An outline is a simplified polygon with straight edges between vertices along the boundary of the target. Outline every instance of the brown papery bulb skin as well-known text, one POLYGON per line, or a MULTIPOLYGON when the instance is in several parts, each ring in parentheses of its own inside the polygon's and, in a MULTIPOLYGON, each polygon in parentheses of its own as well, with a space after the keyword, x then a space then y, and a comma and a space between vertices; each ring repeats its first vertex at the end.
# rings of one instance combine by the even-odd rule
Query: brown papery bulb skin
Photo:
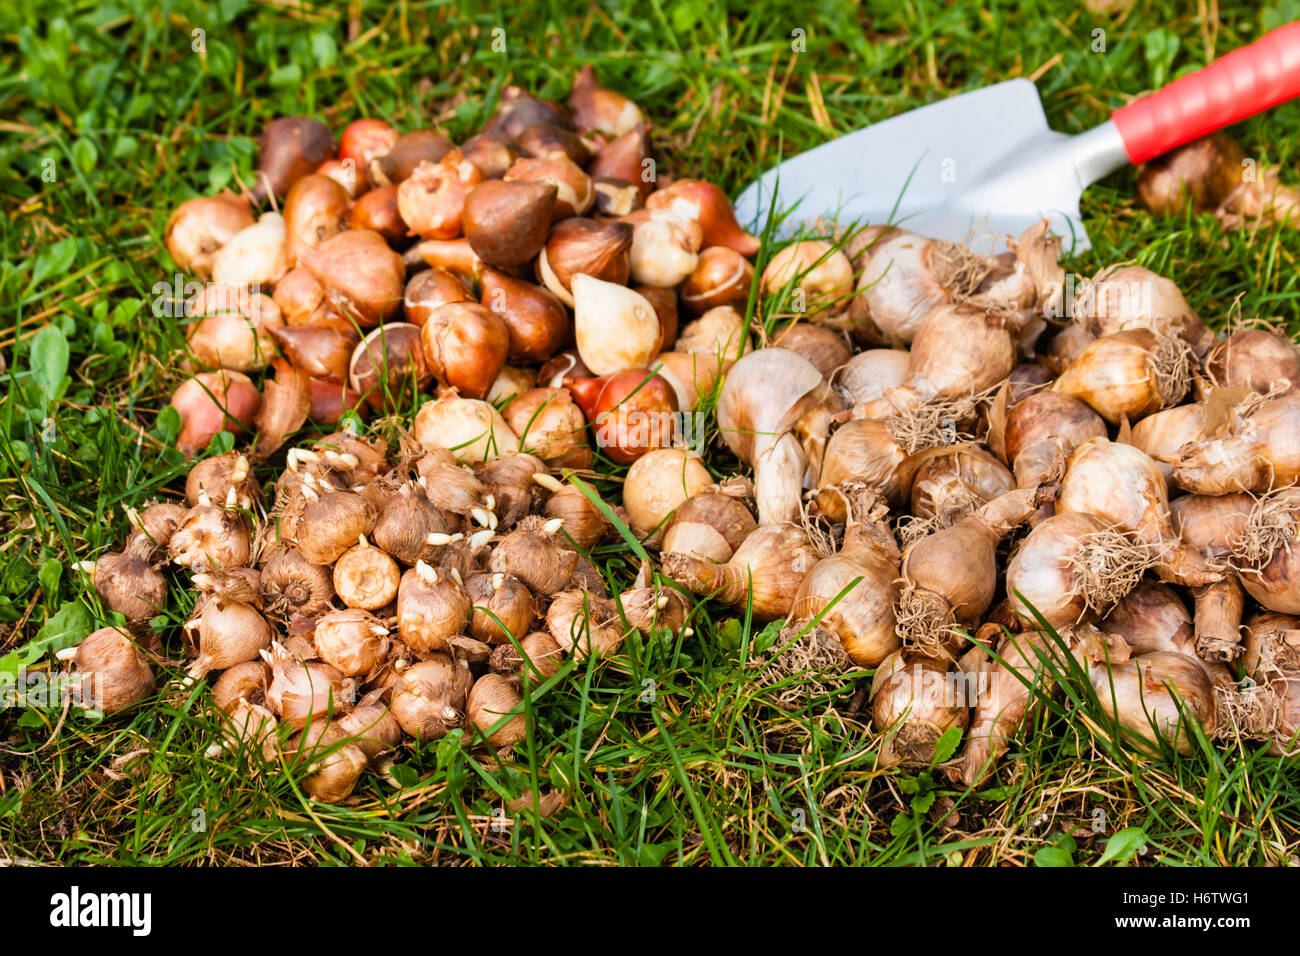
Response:
POLYGON ((728 306, 720 306, 709 310, 682 328, 674 349, 678 352, 693 354, 718 364, 722 372, 729 370, 736 360, 750 351, 749 330, 744 316, 735 308, 728 306))
POLYGON ((347 191, 334 180, 325 175, 311 174, 298 180, 289 191, 284 208, 286 232, 286 253, 290 266, 296 265, 301 253, 338 234, 348 227, 351 201, 347 191))
POLYGON ((1010 471, 988 451, 976 445, 964 445, 939 449, 927 457, 914 475, 911 490, 911 511, 916 517, 937 519, 941 525, 946 525, 994 498, 1017 487, 1010 471))
POLYGON ((376 520, 375 508, 361 496, 351 492, 333 492, 306 503, 297 526, 297 545, 308 560, 318 565, 331 565, 356 542, 359 536, 370 533, 376 520))
POLYGON ((416 273, 406 284, 404 310, 407 322, 422 327, 431 314, 443 305, 454 302, 472 301, 472 297, 464 282, 448 270, 434 266, 416 273))
POLYGON ((263 567, 260 579, 263 599, 267 611, 273 614, 281 613, 290 618, 297 616, 311 617, 324 612, 329 607, 334 594, 330 568, 309 561, 294 545, 286 545, 275 550, 263 567))
POLYGON ((1193 618, 1182 600, 1171 586, 1160 582, 1144 581, 1122 598, 1106 616, 1101 626, 1102 630, 1120 637, 1131 647, 1134 655, 1142 655, 1158 651, 1194 654, 1195 648, 1194 641, 1193 618))
POLYGON ((723 563, 729 561, 738 547, 758 525, 746 504, 735 496, 717 490, 707 489, 692 496, 677 506, 663 536, 660 550, 665 553, 683 553, 702 560, 723 563))
POLYGON ((330 318, 308 326, 286 327, 270 326, 269 331, 282 352, 294 366, 303 370, 315 380, 343 383, 347 381, 350 362, 361 336, 348 321, 341 318, 330 318))
POLYGON ((128 633, 120 629, 108 627, 94 631, 83 640, 77 649, 74 672, 82 679, 76 691, 79 695, 78 700, 83 706, 92 707, 106 714, 115 713, 143 699, 153 687, 153 672, 144 653, 128 633))
POLYGON ((1260 683, 1271 681, 1280 676, 1300 676, 1300 620, 1293 616, 1269 611, 1256 611, 1248 619, 1244 628, 1245 638, 1240 664, 1242 671, 1260 683))
POLYGON ((199 461, 194 465, 186 479, 185 490, 187 502, 193 507, 201 503, 201 494, 206 494, 210 502, 225 503, 231 491, 235 493, 235 502, 238 507, 250 508, 261 500, 261 487, 254 474, 248 457, 236 450, 199 461))
POLYGON ((1234 492, 1264 493, 1271 489, 1291 485, 1300 479, 1300 395, 1291 393, 1266 401, 1246 414, 1234 409, 1231 431, 1227 437, 1212 438, 1186 448, 1171 473, 1173 483, 1189 492, 1218 495, 1234 492))
POLYGON ((748 302, 754 279, 753 265, 744 256, 732 249, 721 246, 710 246, 700 251, 695 269, 682 286, 680 296, 683 307, 691 314, 699 315, 716 307, 729 306, 743 312, 748 302))
POLYGON ((512 277, 500 271, 485 266, 480 275, 482 294, 481 304, 500 317, 505 324, 509 338, 508 360, 512 362, 542 362, 554 355, 563 344, 572 324, 564 305, 555 295, 542 286, 512 277))
POLYGON ((504 455, 492 461, 475 465, 475 471, 485 490, 494 500, 493 512, 498 519, 498 529, 503 532, 512 527, 522 518, 537 511, 544 497, 545 491, 535 478, 537 474, 546 472, 546 466, 541 460, 530 454, 520 453, 511 455, 504 455))
POLYGON ((1243 329, 1232 334, 1214 346, 1206 357, 1205 368, 1210 380, 1222 387, 1245 387, 1260 394, 1267 394, 1279 388, 1284 395, 1300 390, 1300 351, 1294 343, 1280 334, 1264 329, 1243 329))
POLYGON ((521 677, 526 676, 534 687, 556 675, 562 665, 565 651, 549 633, 538 631, 527 635, 519 643, 518 650, 511 644, 500 645, 492 652, 491 667, 495 672, 515 674, 521 677))
POLYGON ((351 161, 359 176, 364 179, 371 162, 377 158, 388 154, 398 142, 400 134, 392 125, 383 120, 375 118, 362 118, 349 123, 340 135, 338 156, 341 162, 351 161))
POLYGON ((557 102, 537 97, 517 86, 508 86, 503 89, 496 114, 485 127, 485 133, 503 135, 509 139, 515 139, 530 125, 541 122, 554 123, 572 129, 572 119, 568 111, 557 102))
POLYGON ((330 611, 317 620, 313 635, 313 642, 322 660, 338 669, 345 676, 361 676, 371 672, 385 661, 390 645, 388 630, 377 617, 365 610, 356 609, 330 611))
POLYGON ((1157 464, 1162 474, 1168 477, 1181 457, 1183 449, 1189 444, 1198 444, 1205 438, 1206 416, 1206 405, 1199 403, 1168 408, 1147 416, 1134 426, 1129 437, 1129 442, 1150 456, 1157 464))
POLYGON ((1187 302, 1175 283, 1143 267, 1131 266, 1104 269, 1076 298, 1074 309, 1077 321, 1084 321, 1095 334, 1104 337, 1117 332, 1134 329, 1148 330, 1158 335, 1180 338, 1200 357, 1217 341, 1214 333, 1207 328, 1187 302))
POLYGON ((546 500, 545 515, 550 518, 563 520, 562 533, 583 551, 587 551, 603 540, 614 529, 603 514, 581 489, 573 485, 563 485, 546 500))
POLYGON ((249 563, 252 542, 247 520, 242 513, 213 505, 200 505, 191 510, 169 540, 168 553, 174 563, 195 572, 217 570, 240 567, 249 563))
MULTIPOLYGON (((503 177, 508 184, 513 182, 554 185, 556 192, 551 217, 551 222, 574 216, 586 215, 591 209, 594 201, 593 183, 590 176, 578 165, 565 155, 558 155, 545 158, 525 158, 513 163, 503 177)), ((545 240, 546 229, 543 227, 541 239, 534 254, 545 240)))
POLYGON ((414 464, 420 485, 432 504, 447 517, 469 517, 474 508, 483 507, 485 489, 470 467, 459 464, 455 455, 443 447, 426 447, 424 453, 414 464))
POLYGON ((506 363, 509 349, 509 332, 503 320, 489 309, 472 302, 457 302, 444 305, 429 315, 422 328, 425 357, 433 374, 442 384, 455 388, 467 398, 483 399, 506 363))
POLYGON ((334 721, 316 719, 291 745, 287 754, 308 769, 301 781, 302 789, 315 801, 330 804, 340 803, 351 795, 367 763, 364 751, 354 743, 349 741, 350 734, 334 721))
POLYGON ((445 136, 433 130, 414 130, 401 135, 387 152, 372 158, 367 170, 368 178, 378 186, 397 186, 411 176, 423 161, 436 164, 454 150, 456 146, 445 136))
POLYGON ((733 607, 743 607, 751 600, 755 620, 767 621, 789 616, 804 578, 820 557, 804 530, 789 522, 763 525, 747 536, 728 563, 717 564, 679 553, 663 554, 662 559, 664 573, 696 594, 710 597, 733 607))
POLYGON ((653 191, 655 187, 653 164, 649 163, 650 149, 646 128, 642 123, 605 144, 598 151, 587 168, 589 174, 596 180, 613 180, 633 185, 637 191, 638 207, 653 191))
POLYGON ((515 139, 515 144, 523 154, 529 157, 547 159, 566 158, 580 166, 584 166, 590 158, 590 150, 586 143, 568 126, 550 122, 538 122, 530 125, 522 130, 515 139))
POLYGON ((391 185, 369 190, 354 203, 349 214, 349 228, 373 231, 381 236, 394 248, 404 248, 408 243, 406 224, 401 218, 397 203, 397 189, 391 185))
POLYGON ((496 409, 485 401, 462 397, 453 389, 446 389, 436 400, 425 402, 418 410, 412 430, 415 438, 424 448, 441 447, 450 450, 459 461, 470 462, 487 461, 518 452, 518 439, 505 423, 496 409))
POLYGON ((268 706, 284 721, 299 730, 309 723, 321 723, 331 717, 340 715, 351 709, 350 697, 345 693, 344 676, 331 665, 317 661, 305 661, 293 655, 284 646, 276 644, 263 656, 271 661, 272 679, 267 694, 268 706))
POLYGON ((474 639, 490 644, 508 643, 519 640, 527 634, 537 617, 537 604, 532 594, 522 581, 512 575, 496 572, 482 572, 470 576, 465 582, 465 588, 474 604, 470 625, 470 634, 474 639))
POLYGON ((465 161, 459 151, 453 150, 437 162, 421 161, 410 175, 399 184, 397 198, 399 211, 411 235, 438 240, 449 240, 461 235, 464 222, 463 215, 469 193, 484 180, 477 167, 465 161))
POLYGON ((1300 525, 1296 522, 1300 514, 1300 489, 1290 487, 1274 493, 1260 500, 1252 510, 1245 529, 1233 543, 1234 565, 1240 569, 1239 576, 1242 585, 1250 596, 1268 610, 1289 614, 1300 614, 1300 525))
POLYGON ((422 563, 403 573, 397 596, 397 621, 400 637, 415 654, 424 658, 432 653, 447 650, 451 640, 465 631, 471 619, 473 603, 461 580, 445 569, 436 569, 422 563))
POLYGON ((877 339, 895 346, 910 344, 926 317, 933 311, 952 302, 954 291, 975 291, 970 279, 982 274, 972 253, 956 243, 942 242, 901 231, 883 237, 871 248, 861 269, 850 311, 850 317, 871 322, 877 339))
POLYGON ((791 286, 793 300, 787 308, 813 316, 824 311, 834 314, 847 309, 849 296, 853 293, 853 266, 843 252, 820 240, 801 240, 784 247, 772 257, 762 275, 762 287, 767 296, 776 296, 791 286))
POLYGON ((189 677, 199 679, 211 670, 221 670, 246 661, 254 660, 271 645, 272 631, 264 618, 252 607, 242 602, 217 599, 206 601, 199 622, 199 655, 188 670, 189 677))
POLYGON ((181 203, 169 218, 164 231, 164 241, 171 256, 181 270, 202 279, 210 278, 213 256, 239 233, 255 223, 247 199, 222 192, 215 196, 194 198, 181 203))
POLYGON ((240 663, 224 670, 212 686, 212 700, 221 710, 231 712, 237 703, 244 702, 260 705, 265 703, 265 695, 270 679, 270 668, 261 658, 240 663))
POLYGON ((378 703, 363 703, 336 721, 336 725, 354 739, 353 743, 364 753, 371 766, 376 766, 380 758, 393 752, 401 742, 402 729, 386 705, 378 703))
POLYGON ((624 637, 622 626, 617 610, 611 602, 583 589, 572 589, 556 594, 546 615, 547 629, 558 645, 581 660, 592 654, 603 657, 616 653, 621 645, 624 637))
POLYGON ((1027 715, 1036 693, 1044 693, 1051 685, 1051 672, 1038 654, 1048 652, 1043 639, 1035 634, 1020 634, 1003 640, 997 649, 1000 660, 996 661, 986 656, 975 678, 982 691, 977 699, 967 739, 955 777, 967 786, 975 786, 988 777, 997 758, 1009 749, 1016 731, 1027 715))
POLYGON ((513 145, 500 136, 491 134, 480 134, 466 141, 460 146, 463 158, 477 167, 485 180, 494 179, 501 179, 515 162, 517 157, 517 151, 513 145))
MULTIPOLYGON (((912 463, 895 438, 886 421, 870 419, 853 419, 832 433, 826 447, 822 468, 817 480, 818 489, 833 488, 845 481, 859 480, 880 490, 894 506, 900 506, 906 501, 913 476, 912 463)), ((838 495, 818 495, 818 502, 827 516, 836 521, 843 520, 845 515, 838 495)))
POLYGON ((460 726, 464 718, 464 709, 472 678, 468 669, 444 653, 435 653, 404 671, 394 686, 391 705, 393 715, 406 733, 422 741, 441 739, 450 730, 460 726))
POLYGON ((532 182, 488 180, 471 189, 465 199, 463 213, 463 229, 472 249, 487 264, 497 267, 520 266, 532 259, 546 242, 557 197, 557 185, 552 182, 532 182))
POLYGON ((906 657, 900 652, 894 652, 880 664, 873 678, 871 688, 871 707, 874 726, 886 737, 881 753, 881 765, 927 768, 933 764, 937 741, 944 733, 954 727, 964 731, 969 722, 970 712, 966 699, 954 699, 956 692, 965 683, 953 679, 946 668, 932 660, 920 657, 906 657))
POLYGON ((373 327, 396 316, 401 308, 404 296, 405 268, 401 255, 392 250, 379 233, 363 229, 350 229, 301 253, 300 260, 322 285, 328 299, 341 314, 363 328, 373 327))
POLYGON ((727 447, 743 461, 753 466, 760 525, 791 519, 798 514, 807 453, 786 430, 808 411, 824 402, 830 390, 820 372, 802 356, 784 349, 765 347, 742 357, 728 372, 717 401, 717 423, 727 447))
POLYGON ((842 334, 830 328, 803 322, 797 322, 773 335, 773 345, 787 349, 801 355, 817 368, 828 379, 836 371, 847 364, 852 353, 842 334))
POLYGON ((1183 495, 1171 500, 1170 509, 1173 525, 1181 540, 1190 547, 1203 554, 1212 564, 1225 564, 1232 556, 1234 548, 1245 533, 1256 502, 1253 496, 1238 493, 1219 496, 1183 495))
POLYGON ((1003 536, 1033 513, 1033 496, 1019 489, 1001 496, 950 526, 920 539, 905 550, 902 560, 904 586, 898 601, 899 630, 905 645, 933 655, 942 655, 957 639, 948 629, 952 623, 968 625, 979 619, 991 606, 997 585, 996 547, 1003 536))
POLYGON ((154 550, 152 543, 143 538, 131 538, 123 552, 102 554, 95 562, 94 585, 107 609, 124 614, 129 622, 143 622, 161 613, 166 602, 167 584, 165 576, 153 567, 149 557, 154 550))
POLYGON ((1149 161, 1140 168, 1137 184, 1139 197, 1145 207, 1153 213, 1169 216, 1181 213, 1189 200, 1195 210, 1213 210, 1241 183, 1245 154, 1232 138, 1220 131, 1179 147, 1149 161))
POLYGON ((134 529, 128 539, 128 545, 135 543, 140 549, 141 556, 152 562, 166 559, 168 545, 173 534, 185 519, 189 508, 173 503, 162 502, 150 505, 134 515, 128 513, 128 519, 134 529))
POLYGON ((349 363, 348 381, 352 389, 377 411, 390 407, 408 407, 412 397, 427 388, 435 375, 426 360, 421 329, 413 324, 390 322, 375 329, 357 344, 349 363))
POLYGON ((1003 440, 1006 461, 1011 466, 1019 487, 1034 487, 1044 482, 1063 464, 1064 456, 1077 445, 1089 439, 1108 437, 1105 421, 1083 402, 1072 396, 1046 391, 1034 394, 1013 406, 1007 414, 1003 440))
POLYGON ((650 304, 658 319, 660 332, 656 352, 672 348, 679 335, 679 317, 677 303, 677 295, 675 289, 667 289, 644 285, 633 285, 633 290, 650 304))
POLYGON ((1158 556, 1157 573, 1173 583, 1196 586, 1220 580, 1223 575, 1207 567, 1203 557, 1180 542, 1172 527, 1165 481, 1154 461, 1136 447, 1101 439, 1091 439, 1077 446, 1069 455, 1056 504, 1056 513, 1078 512, 1094 514, 1118 529, 1134 533, 1138 541, 1155 549, 1158 556))
POLYGON ((1007 600, 1029 628, 1038 627, 1038 616, 1057 629, 1091 618, 1104 611, 1136 584, 1146 564, 1142 551, 1119 535, 1108 535, 1108 523, 1093 515, 1081 513, 1063 513, 1046 519, 1036 525, 1012 556, 1006 567, 1007 600))
POLYGON ((1123 664, 1094 664, 1090 674, 1092 685, 1103 707, 1124 727, 1143 740, 1151 741, 1153 733, 1184 755, 1194 753, 1196 736, 1188 725, 1189 720, 1197 722, 1207 736, 1212 734, 1217 724, 1217 710, 1213 685, 1203 666, 1194 656, 1167 652, 1156 652, 1138 656, 1123 664))
POLYGON ((247 434, 261 403, 261 395, 248 377, 238 372, 224 371, 199 373, 182 383, 172 396, 170 404, 181 416, 181 429, 177 436, 177 448, 189 458, 207 446, 214 436, 223 431, 230 431, 238 437, 247 434))
POLYGON ((678 179, 670 185, 651 194, 645 201, 648 209, 669 209, 683 218, 698 222, 703 232, 703 247, 722 246, 729 248, 750 259, 758 253, 761 243, 757 237, 745 232, 737 221, 735 212, 725 192, 716 185, 699 179, 678 179))
POLYGON ((488 563, 491 571, 516 577, 535 593, 542 595, 552 595, 563 589, 572 577, 577 565, 578 553, 569 549, 556 528, 553 532, 539 519, 530 518, 520 523, 520 527, 503 538, 492 552, 488 563))
POLYGON ((1097 336, 1080 321, 1072 321, 1055 333, 1040 349, 1043 363, 1055 375, 1059 375, 1080 355, 1087 346, 1096 340, 1097 336))
POLYGON ((567 389, 539 388, 522 393, 503 409, 503 416, 508 426, 519 436, 521 449, 534 455, 556 468, 568 467, 578 469, 590 468, 594 455, 584 438, 587 426, 586 418, 567 389))
POLYGON ((282 117, 269 122, 260 140, 257 162, 257 181, 252 193, 253 202, 259 204, 273 195, 279 198, 286 197, 291 187, 301 178, 311 173, 322 163, 334 155, 335 145, 331 131, 320 121, 306 117, 282 117))
POLYGON ((884 519, 888 509, 874 493, 858 493, 853 501, 844 545, 840 553, 820 559, 802 580, 794 597, 792 615, 793 622, 818 622, 818 626, 832 633, 855 664, 864 667, 875 667, 900 646, 895 609, 899 594, 900 554, 884 519))
POLYGON ((493 748, 505 748, 520 742, 527 736, 527 716, 522 710, 522 699, 512 680, 500 674, 490 673, 479 678, 470 690, 466 705, 466 716, 478 731, 484 735, 493 748))
POLYGON ((1187 353, 1176 340, 1158 335, 1145 328, 1134 328, 1105 335, 1090 344, 1071 362, 1052 387, 1054 391, 1080 398, 1113 425, 1126 417, 1132 422, 1181 401, 1190 384, 1187 353))
POLYGON ((1004 318, 990 311, 963 305, 946 305, 932 311, 919 326, 913 339, 911 373, 907 384, 926 397, 961 398, 984 392, 1007 378, 1016 365, 1016 344, 1004 318), (960 341, 961 348, 952 347, 960 341))
POLYGON ((911 352, 901 349, 870 349, 854 355, 833 377, 836 387, 852 405, 874 402, 884 397, 889 390, 903 384, 911 376, 911 352))
POLYGON ((574 217, 555 223, 537 262, 537 275, 544 285, 566 305, 574 307, 574 299, 571 282, 576 275, 583 275, 617 285, 626 285, 630 277, 630 254, 633 237, 633 226, 622 222, 607 222, 581 217, 574 217))
POLYGON ((371 537, 375 544, 403 564, 413 565, 420 560, 431 560, 439 554, 440 546, 429 542, 429 535, 446 534, 454 530, 449 522, 418 486, 406 485, 391 497, 380 509, 371 537))
POLYGON ((580 134, 598 133, 611 138, 617 138, 636 128, 643 120, 642 112, 635 102, 619 93, 601 85, 592 66, 586 64, 575 76, 568 101, 573 117, 574 126, 580 134))

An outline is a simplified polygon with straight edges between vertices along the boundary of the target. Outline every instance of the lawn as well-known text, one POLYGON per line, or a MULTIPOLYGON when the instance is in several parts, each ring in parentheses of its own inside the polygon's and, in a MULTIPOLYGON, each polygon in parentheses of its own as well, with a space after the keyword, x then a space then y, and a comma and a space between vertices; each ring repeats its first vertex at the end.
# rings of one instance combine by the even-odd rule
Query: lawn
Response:
MULTIPOLYGON (((604 83, 636 99, 651 117, 659 169, 714 180, 733 194, 778 159, 921 104, 1015 76, 1035 80, 1053 128, 1079 133, 1128 100, 1300 16, 1300 2, 1152 2, 1098 14, 1068 0, 820 3, 786 0, 500 4, 369 2, 334 4, 170 3, 144 14, 134 4, 0 2, 0 243, 0 359, 0 672, 55 666, 52 653, 104 622, 95 592, 75 566, 123 540, 126 508, 180 493, 184 472, 166 402, 177 381, 184 327, 154 307, 176 273, 159 240, 169 212, 184 198, 250 182, 256 138, 274 116, 317 115, 337 130, 357 116, 383 117, 404 130, 437 125, 458 141, 478 130, 507 83, 562 100, 577 67, 592 62, 604 83)), ((203 754, 218 731, 203 689, 166 691, 112 720, 36 708, 0 712, 0 859, 85 863, 664 864, 855 865, 1288 864, 1300 845, 1300 768, 1245 748, 1149 758, 1116 743, 1085 701, 1061 694, 1038 714, 993 780, 972 791, 954 789, 940 773, 879 769, 880 737, 868 731, 857 678, 792 690, 758 685, 747 661, 776 637, 707 605, 695 614, 693 636, 629 642, 614 660, 576 665, 536 692, 529 738, 500 762, 472 749, 461 733, 405 752, 393 772, 402 789, 369 774, 349 804, 313 804, 283 767, 203 754), (557 794, 564 805, 542 816, 540 797, 557 794)), ((1082 212, 1095 249, 1067 264, 1081 274, 1130 259, 1174 279, 1212 327, 1255 316, 1300 325, 1299 231, 1224 234, 1209 216, 1156 221, 1137 204, 1132 170, 1124 170, 1086 192, 1082 212)), ((1292 103, 1232 129, 1250 155, 1292 174, 1300 104, 1292 103)), ((612 580, 629 581, 638 561, 623 543, 600 547, 596 563, 612 580)), ((153 622, 171 643, 193 600, 174 589, 167 615, 153 622)))

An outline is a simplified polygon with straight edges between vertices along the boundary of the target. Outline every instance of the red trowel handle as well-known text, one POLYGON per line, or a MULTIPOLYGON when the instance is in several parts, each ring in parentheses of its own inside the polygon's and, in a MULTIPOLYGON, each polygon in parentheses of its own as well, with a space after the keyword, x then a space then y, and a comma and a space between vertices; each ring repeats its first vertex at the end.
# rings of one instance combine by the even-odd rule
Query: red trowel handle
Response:
POLYGON ((1152 95, 1122 107, 1112 117, 1121 134, 1129 160, 1135 165, 1300 95, 1300 21, 1275 29, 1253 44, 1226 55, 1200 71, 1181 78, 1152 95))

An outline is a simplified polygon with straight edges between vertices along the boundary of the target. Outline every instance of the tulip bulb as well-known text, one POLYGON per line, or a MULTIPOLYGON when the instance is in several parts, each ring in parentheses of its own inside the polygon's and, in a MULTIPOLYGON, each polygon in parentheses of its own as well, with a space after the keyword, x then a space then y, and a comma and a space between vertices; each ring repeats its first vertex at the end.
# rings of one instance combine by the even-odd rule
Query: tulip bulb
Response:
POLYGON ((660 337, 660 328, 657 314, 644 297, 623 286, 580 274, 572 278, 575 315, 574 322, 578 351, 584 363, 597 375, 607 375, 633 368, 643 368, 656 353, 660 337))
POLYGON ((164 231, 164 241, 170 255, 180 269, 202 280, 211 277, 213 261, 218 252, 238 234, 255 224, 247 199, 222 192, 215 196, 194 198, 181 203, 169 218, 164 231))
POLYGON ((441 447, 450 450, 459 462, 485 461, 518 451, 518 439, 495 409, 484 401, 461 397, 453 390, 446 390, 435 400, 425 402, 417 413, 412 431, 417 441, 426 448, 441 447))

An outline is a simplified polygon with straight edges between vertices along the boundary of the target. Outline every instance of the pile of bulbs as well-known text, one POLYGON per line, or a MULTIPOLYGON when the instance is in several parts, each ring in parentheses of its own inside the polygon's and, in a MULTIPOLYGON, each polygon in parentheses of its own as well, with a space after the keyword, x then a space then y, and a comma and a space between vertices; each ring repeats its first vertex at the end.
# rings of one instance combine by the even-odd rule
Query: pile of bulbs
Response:
POLYGON ((568 467, 587 468, 594 456, 583 436, 590 421, 608 458, 626 464, 655 446, 672 444, 672 414, 690 409, 713 386, 741 334, 759 240, 740 229, 727 197, 717 186, 700 180, 658 178, 641 111, 633 101, 601 86, 588 66, 575 79, 568 107, 508 87, 486 128, 459 147, 432 129, 400 133, 382 120, 360 119, 344 129, 337 150, 330 130, 316 120, 290 116, 269 123, 259 147, 257 183, 248 194, 191 198, 173 211, 165 230, 166 247, 182 270, 206 282, 186 303, 190 361, 201 370, 178 388, 171 402, 181 417, 178 447, 193 455, 222 430, 257 431, 254 457, 265 458, 306 421, 335 426, 345 413, 412 408, 411 397, 436 388, 477 433, 568 467), (273 367, 264 395, 249 375, 273 367), (661 428, 627 427, 627 421, 662 422, 661 428), (254 205, 264 201, 277 205, 254 219, 254 205))
POLYGON ((757 517, 716 486, 688 498, 669 516, 660 546, 663 572, 685 587, 766 621, 785 619, 785 651, 830 668, 872 668, 871 707, 885 762, 927 766, 942 733, 956 727, 967 736, 950 774, 969 786, 985 779, 1041 696, 1062 673, 1087 674, 1102 707, 1140 748, 1192 749, 1197 738, 1259 738, 1280 756, 1300 750, 1300 488, 1300 349, 1267 328, 1242 328, 1220 339, 1197 316, 1174 283, 1140 266, 1113 267, 1069 284, 1058 262, 1059 245, 1040 223, 996 257, 892 228, 867 227, 832 242, 802 239, 782 248, 760 277, 772 309, 798 292, 808 324, 801 335, 747 353, 730 367, 717 395, 717 425, 727 447, 753 470, 757 517))
MULTIPOLYGON (((212 678, 211 699, 224 716, 228 746, 258 745, 270 759, 278 748, 304 765, 303 788, 315 799, 334 803, 349 796, 363 770, 390 762, 404 735, 428 742, 464 725, 494 749, 510 748, 528 733, 521 688, 555 678, 567 657, 614 654, 631 629, 683 628, 687 607, 680 595, 651 581, 648 570, 614 598, 585 554, 614 529, 590 489, 559 482, 535 456, 522 452, 468 465, 440 445, 407 446, 394 460, 384 442, 343 430, 288 450, 269 511, 247 455, 236 451, 203 459, 188 473, 185 504, 158 503, 130 516, 134 530, 120 553, 105 554, 88 569, 106 607, 127 617, 128 628, 148 622, 166 603, 168 584, 162 564, 187 575, 198 600, 184 631, 191 658, 182 684, 212 678)), ((92 698, 106 712, 117 711, 152 692, 158 647, 142 648, 127 629, 105 628, 90 635, 76 650, 73 674, 93 685, 92 698)))
POLYGON ((696 456, 677 446, 672 416, 710 392, 742 335, 758 240, 740 230, 725 193, 708 182, 657 179, 640 108, 599 84, 589 67, 576 76, 567 107, 509 87, 487 127, 459 147, 432 129, 400 133, 382 120, 359 120, 346 127, 338 144, 321 122, 301 117, 278 118, 264 130, 252 190, 187 200, 166 223, 165 245, 180 269, 206 283, 186 302, 188 361, 197 371, 174 392, 181 450, 193 457, 223 430, 256 437, 246 449, 200 460, 188 474, 185 506, 159 503, 140 511, 125 547, 86 566, 107 609, 125 615, 128 627, 100 629, 67 655, 102 710, 116 711, 152 692, 162 649, 137 635, 167 604, 166 564, 186 574, 199 599, 186 630, 194 656, 188 679, 214 678, 213 697, 236 738, 280 746, 277 722, 297 733, 287 746, 310 770, 304 785, 318 800, 344 799, 364 765, 389 759, 402 733, 428 740, 466 723, 495 748, 508 747, 525 732, 521 682, 552 677, 566 654, 613 653, 632 629, 684 628, 687 604, 643 567, 634 585, 612 596, 586 553, 613 530, 606 513, 649 527, 686 467, 709 476, 696 456), (611 461, 633 466, 624 483, 624 506, 596 507, 590 485, 558 478, 591 473, 596 447, 611 461), (395 452, 348 427, 353 417, 416 406, 418 411, 395 452), (273 501, 264 501, 254 472, 284 454, 273 501), (329 433, 280 451, 309 420, 329 433))
MULTIPOLYGON (((189 680, 216 676, 211 697, 228 718, 229 738, 307 755, 306 790, 321 801, 346 799, 366 765, 383 766, 405 735, 428 740, 467 723, 491 747, 510 747, 527 731, 521 688, 554 676, 565 654, 614 653, 630 630, 684 629, 690 592, 765 621, 786 620, 783 642, 830 670, 874 669, 870 704, 885 763, 928 765, 945 730, 967 735, 951 774, 970 785, 985 779, 1051 681, 1052 629, 1112 715, 1137 740, 1191 750, 1197 737, 1251 736, 1290 756, 1300 717, 1300 553, 1291 561, 1300 508, 1300 351, 1286 338, 1259 327, 1216 338, 1171 281, 1138 266, 1112 267, 1070 286, 1043 223, 994 256, 880 225, 784 245, 756 276, 757 238, 742 231, 722 190, 701 180, 656 181, 640 108, 597 82, 589 67, 577 75, 568 108, 510 87, 484 131, 457 147, 436 131, 399 132, 379 120, 353 122, 338 144, 318 121, 286 117, 265 130, 252 192, 188 200, 169 219, 165 242, 181 269, 212 282, 190 304, 189 353, 201 370, 175 392, 182 450, 194 455, 222 430, 257 433, 250 448, 202 460, 188 475, 186 505, 156 504, 140 512, 125 548, 96 562, 93 580, 106 605, 135 625, 156 615, 168 596, 163 562, 189 573, 196 592, 189 680), (754 476, 718 479, 672 428, 627 426, 694 410, 714 398, 721 442, 754 476), (588 557, 616 514, 661 561, 614 597, 588 557), (419 407, 397 452, 346 427, 344 415, 419 407), (621 505, 598 504, 577 476, 596 462, 593 446, 628 468, 621 505), (289 449, 268 512, 254 474, 308 420, 336 431, 289 449), (755 291, 766 323, 749 325, 742 314, 755 291), (273 367, 261 390, 248 376, 273 367)), ((76 652, 76 673, 97 678, 106 711, 149 694, 157 650, 111 627, 92 634, 76 652)))

